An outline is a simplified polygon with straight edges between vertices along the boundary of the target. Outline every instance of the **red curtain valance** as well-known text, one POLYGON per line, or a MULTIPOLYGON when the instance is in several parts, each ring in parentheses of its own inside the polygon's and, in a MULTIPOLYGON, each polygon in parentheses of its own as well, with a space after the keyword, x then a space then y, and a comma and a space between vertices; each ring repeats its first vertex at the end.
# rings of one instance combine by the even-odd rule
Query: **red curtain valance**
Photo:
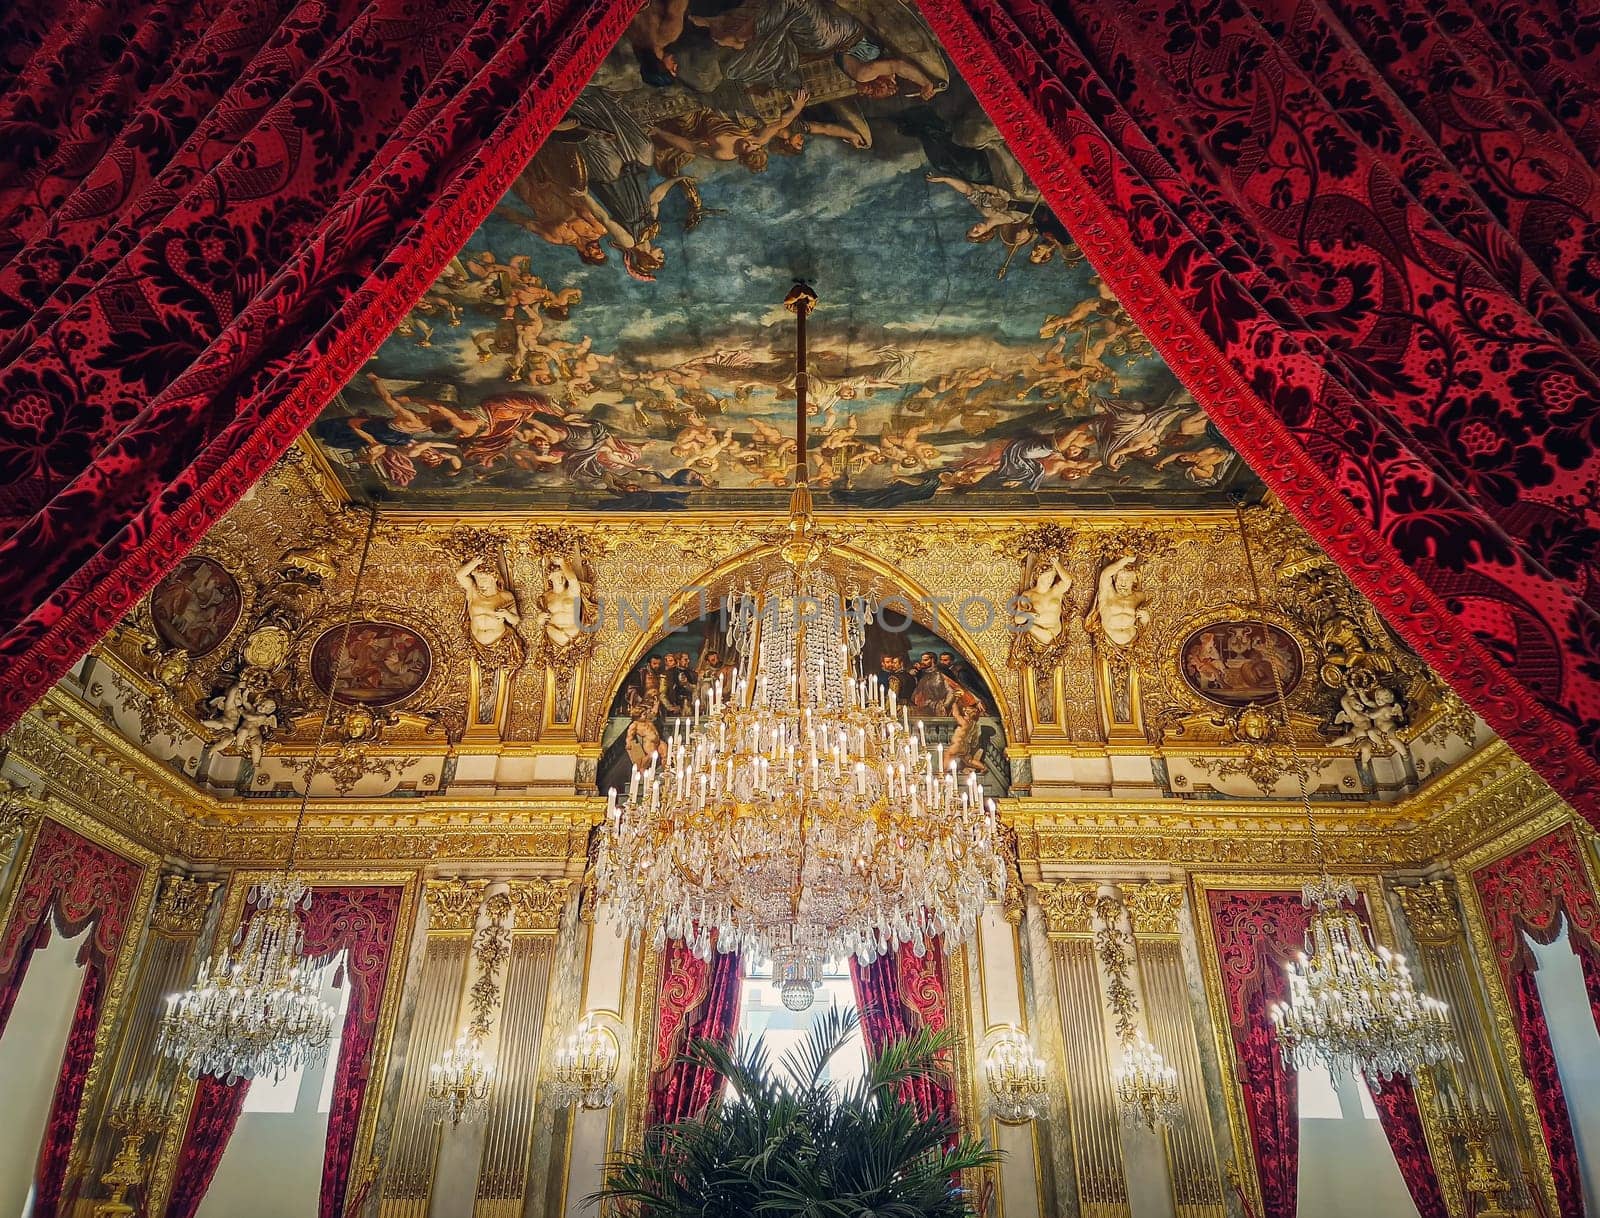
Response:
POLYGON ((275 460, 378 345, 500 198, 624 29, 636 5, 600 0, 25 0, 0 14, 0 572, 0 730, 45 692, 275 460))
POLYGON ((1035 182, 1127 310, 1240 453, 1395 628, 1523 756, 1580 810, 1600 824, 1600 290, 1600 44, 1595 13, 1559 0, 1193 0, 1177 5, 1111 0, 922 0, 923 13, 1035 182))

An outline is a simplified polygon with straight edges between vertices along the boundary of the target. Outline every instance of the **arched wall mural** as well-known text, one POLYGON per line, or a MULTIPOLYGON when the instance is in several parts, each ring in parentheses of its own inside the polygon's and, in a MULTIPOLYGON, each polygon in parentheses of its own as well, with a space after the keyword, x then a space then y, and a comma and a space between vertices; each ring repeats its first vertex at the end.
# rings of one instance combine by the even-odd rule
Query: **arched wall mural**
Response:
MULTIPOLYGON (((923 722, 928 742, 959 751, 988 794, 999 799, 1010 793, 1011 774, 1001 705, 978 667, 944 635, 892 607, 875 612, 866 625, 866 638, 860 657, 862 672, 886 683, 910 707, 913 720, 923 722)), ((647 757, 656 737, 669 731, 679 717, 693 713, 694 701, 736 668, 739 658, 729 652, 725 608, 712 601, 705 612, 655 638, 616 683, 608 709, 596 779, 599 793, 626 786, 634 761, 647 757)))

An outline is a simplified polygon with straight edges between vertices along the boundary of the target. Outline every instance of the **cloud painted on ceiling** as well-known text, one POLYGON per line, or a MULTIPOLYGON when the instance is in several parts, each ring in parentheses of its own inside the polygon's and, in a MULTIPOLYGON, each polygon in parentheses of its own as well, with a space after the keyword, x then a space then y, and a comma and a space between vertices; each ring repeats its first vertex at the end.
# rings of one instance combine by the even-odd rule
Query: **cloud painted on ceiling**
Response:
POLYGON ((1249 474, 1094 274, 916 14, 894 1, 755 0, 721 11, 669 2, 650 5, 501 203, 419 303, 312 428, 315 442, 354 496, 420 509, 733 509, 781 506, 793 461, 793 319, 778 306, 793 277, 809 278, 822 298, 812 322, 811 475, 821 506, 964 508, 1201 506, 1249 474))

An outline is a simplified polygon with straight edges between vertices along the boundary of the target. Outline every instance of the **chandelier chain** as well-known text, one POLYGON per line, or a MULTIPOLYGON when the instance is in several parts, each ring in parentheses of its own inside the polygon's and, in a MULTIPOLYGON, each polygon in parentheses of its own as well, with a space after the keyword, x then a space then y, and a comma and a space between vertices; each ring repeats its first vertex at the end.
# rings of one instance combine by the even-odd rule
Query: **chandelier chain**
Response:
POLYGON ((316 741, 308 763, 302 794, 285 866, 285 877, 292 872, 298 857, 298 848, 308 808, 312 783, 324 749, 333 714, 338 687, 348 661, 347 645, 358 608, 360 591, 366 570, 378 516, 377 505, 369 505, 367 524, 345 616, 316 741))
MULTIPOLYGON (((1271 671, 1279 722, 1285 736, 1311 843, 1313 857, 1325 883, 1329 878, 1327 855, 1320 829, 1315 817, 1309 791, 1307 767, 1292 729, 1286 691, 1279 665, 1273 661, 1267 665, 1271 671)), ((1243 494, 1235 494, 1233 498, 1243 555, 1251 587, 1253 604, 1258 613, 1265 613, 1266 607, 1258 576, 1254 553, 1245 516, 1243 494)))

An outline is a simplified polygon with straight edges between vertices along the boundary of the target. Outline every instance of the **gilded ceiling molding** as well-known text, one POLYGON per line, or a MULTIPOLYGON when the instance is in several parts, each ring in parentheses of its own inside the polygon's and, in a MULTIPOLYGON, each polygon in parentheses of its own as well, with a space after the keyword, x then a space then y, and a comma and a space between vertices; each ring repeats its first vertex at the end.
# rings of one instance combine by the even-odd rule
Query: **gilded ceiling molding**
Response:
POLYGON ((44 811, 47 805, 24 788, 6 779, 0 778, 0 850, 5 850, 19 837, 23 835, 44 811))

